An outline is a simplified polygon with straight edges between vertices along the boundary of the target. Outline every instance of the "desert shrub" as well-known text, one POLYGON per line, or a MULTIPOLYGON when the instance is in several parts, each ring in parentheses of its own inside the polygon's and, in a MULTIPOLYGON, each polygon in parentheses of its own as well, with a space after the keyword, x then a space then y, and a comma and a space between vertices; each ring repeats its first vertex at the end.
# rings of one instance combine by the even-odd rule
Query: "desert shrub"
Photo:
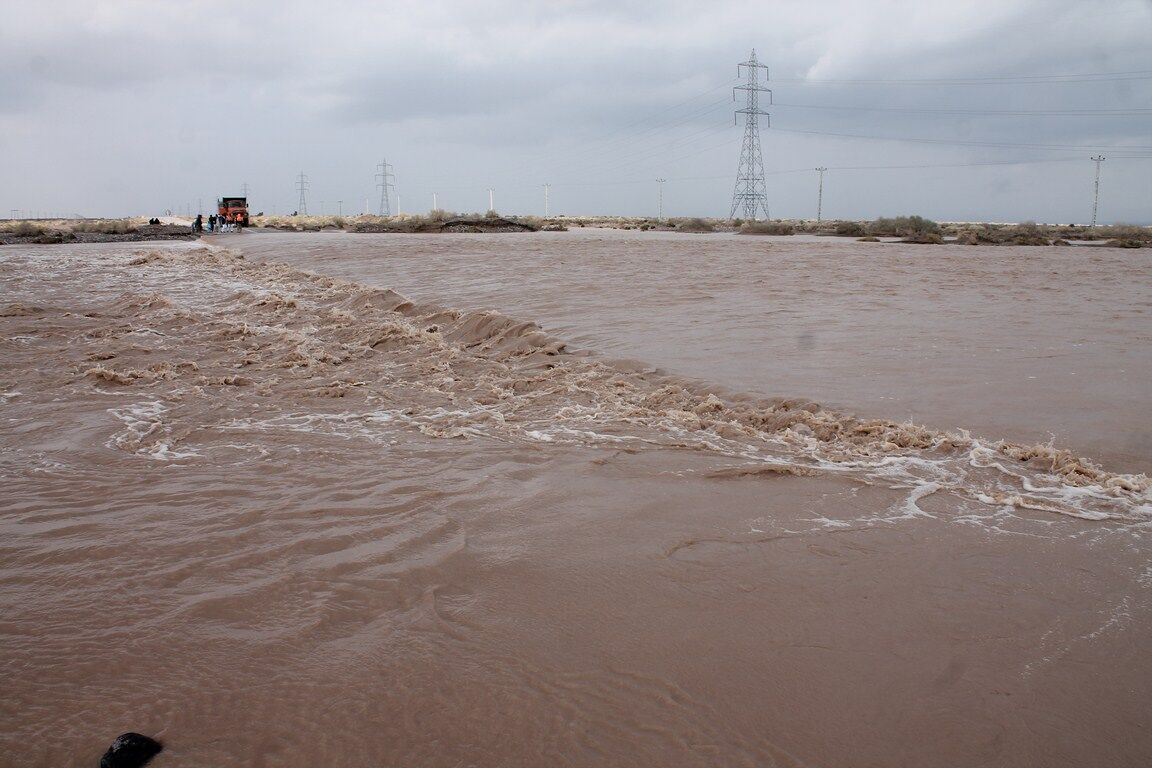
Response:
POLYGON ((136 232, 136 229, 129 220, 121 219, 99 219, 97 220, 88 220, 77 222, 73 227, 73 231, 100 234, 128 234, 136 232))
POLYGON ((878 218, 868 226, 868 233, 877 236, 912 237, 939 233, 940 228, 937 223, 919 216, 914 215, 891 218, 878 218))
POLYGON ((904 238, 901 242, 915 244, 943 244, 943 237, 937 232, 915 232, 904 238))
POLYGON ((442 209, 432 209, 427 215, 427 220, 435 222, 440 222, 452 219, 458 218, 458 214, 442 209))
POLYGON ((1152 227, 1143 227, 1125 224, 1108 225, 1085 230, 1091 233, 1093 237, 1105 239, 1144 241, 1152 241, 1152 227))
POLYGON ((709 222, 697 217, 678 219, 674 221, 677 230, 685 232, 704 233, 715 231, 715 227, 709 222))
POLYGON ((342 229, 346 229, 347 221, 342 217, 338 216, 333 218, 331 224, 336 227, 342 229))
POLYGON ((835 234, 840 236, 859 237, 865 235, 865 228, 861 223, 853 221, 841 221, 836 224, 834 230, 835 234))
POLYGON ((44 234, 44 229, 27 221, 20 221, 12 229, 13 234, 24 237, 38 236, 44 234))
POLYGON ((776 222, 748 222, 742 225, 739 230, 740 234, 767 235, 791 235, 795 234, 795 227, 791 224, 784 222, 778 221, 776 222))

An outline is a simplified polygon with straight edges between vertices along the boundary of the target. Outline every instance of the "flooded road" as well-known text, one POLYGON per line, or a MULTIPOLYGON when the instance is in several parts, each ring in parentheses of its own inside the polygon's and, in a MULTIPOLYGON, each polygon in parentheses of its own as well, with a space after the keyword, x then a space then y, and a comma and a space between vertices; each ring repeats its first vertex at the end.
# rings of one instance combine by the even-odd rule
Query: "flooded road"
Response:
POLYGON ((0 765, 91 765, 116 734, 136 729, 166 742, 159 765, 639 765, 766 766, 1145 765, 1152 753, 1150 497, 1146 480, 1150 362, 1146 255, 1102 249, 952 248, 591 232, 504 237, 253 234, 220 240, 244 255, 199 246, 53 246, 0 249, 0 336, 5 364, 0 376, 0 688, 0 765))

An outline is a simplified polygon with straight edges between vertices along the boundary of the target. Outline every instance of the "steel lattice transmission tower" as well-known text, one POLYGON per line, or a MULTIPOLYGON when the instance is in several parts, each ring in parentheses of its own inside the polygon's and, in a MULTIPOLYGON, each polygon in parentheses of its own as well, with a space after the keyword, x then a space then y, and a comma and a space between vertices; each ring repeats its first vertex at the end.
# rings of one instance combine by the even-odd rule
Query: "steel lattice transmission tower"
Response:
POLYGON ((298 178, 297 187, 298 185, 299 192, 298 215, 307 216, 306 194, 307 184, 308 186, 307 178, 303 172, 301 172, 298 178))
POLYGON ((392 182, 394 175, 392 172, 392 167, 385 159, 377 165, 378 172, 375 176, 381 180, 377 185, 381 190, 381 194, 379 212, 379 216, 390 216, 389 190, 395 185, 392 182))
POLYGON ((760 93, 769 93, 768 99, 771 104, 771 90, 759 84, 759 69, 765 70, 765 82, 768 78, 768 66, 758 63, 754 48, 748 61, 738 64, 738 77, 746 71, 746 84, 732 88, 735 101, 737 91, 745 91, 746 103, 744 108, 736 111, 736 115, 745 114, 745 131, 729 218, 735 218, 738 209, 742 212, 742 218, 755 221, 762 210, 765 219, 769 218, 766 199, 766 187, 759 131, 759 116, 768 117, 769 113, 759 108, 760 93))

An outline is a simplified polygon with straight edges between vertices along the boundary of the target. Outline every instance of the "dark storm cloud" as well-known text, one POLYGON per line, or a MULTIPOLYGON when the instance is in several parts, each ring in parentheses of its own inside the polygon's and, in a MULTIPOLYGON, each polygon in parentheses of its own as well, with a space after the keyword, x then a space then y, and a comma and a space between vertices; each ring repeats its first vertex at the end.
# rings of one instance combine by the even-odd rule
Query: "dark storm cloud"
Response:
MULTIPOLYGON (((890 80, 1041 75, 1152 70, 1147 35, 1152 26, 1152 4, 1145 0, 1008 0, 994 4, 849 0, 711 3, 573 0, 542 4, 429 1, 315 3, 205 0, 176 4, 55 0, 50 11, 25 5, 9 12, 0 31, 0 115, 8 148, 33 162, 9 164, 23 196, 39 191, 46 207, 61 189, 82 190, 85 178, 145 174, 167 158, 169 172, 148 184, 171 198, 188 199, 191 189, 215 188, 239 175, 291 203, 293 168, 307 166, 320 195, 345 199, 373 193, 370 166, 388 152, 412 195, 481 183, 519 190, 533 201, 545 176, 562 189, 562 180, 615 184, 638 178, 725 175, 733 169, 739 141, 730 90, 737 63, 755 46, 770 69, 776 104, 764 139, 768 166, 786 169, 826 163, 883 164, 1076 156, 1030 147, 996 148, 987 144, 1152 145, 1147 115, 993 115, 980 112, 1144 108, 1152 101, 1150 79, 1043 84, 1021 82, 917 85, 890 80), (83 148, 112 146, 126 131, 139 136, 115 169, 83 148), (828 134, 970 142, 966 145, 890 142, 828 134), (221 153, 216 145, 238 138, 242 151, 221 153), (62 188, 53 173, 81 179, 62 188)), ((570 209, 632 204, 628 195, 574 185, 567 194, 570 209)), ((710 210, 724 182, 667 190, 686 209, 710 210)), ((941 208, 986 195, 988 176, 974 186, 937 190, 941 208)), ((1148 199, 1133 167, 1110 166, 1114 184, 1129 184, 1125 199, 1148 199)), ((792 177, 779 177, 775 187, 785 196, 792 177)), ((25 206, 0 200, 0 209, 25 206)))

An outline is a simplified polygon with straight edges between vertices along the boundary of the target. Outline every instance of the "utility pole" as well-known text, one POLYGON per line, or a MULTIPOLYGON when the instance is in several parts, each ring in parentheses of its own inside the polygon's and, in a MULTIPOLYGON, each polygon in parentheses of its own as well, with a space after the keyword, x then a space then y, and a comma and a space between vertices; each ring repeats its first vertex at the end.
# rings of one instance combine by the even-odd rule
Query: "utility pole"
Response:
POLYGON ((391 171, 392 166, 384 159, 377 166, 378 172, 375 176, 381 180, 377 185, 381 191, 381 196, 379 210, 379 216, 391 216, 389 196, 389 189, 395 186, 389 181, 394 179, 394 175, 391 171))
POLYGON ((338 216, 342 216, 342 200, 338 200, 338 216))
POLYGON ((744 91, 746 96, 746 106, 734 114, 745 114, 745 131, 729 218, 735 218, 738 209, 742 210, 742 219, 757 220, 759 210, 763 211, 765 219, 769 218, 766 200, 766 187, 760 141, 758 119, 761 114, 767 117, 769 113, 759 108, 759 94, 765 92, 769 94, 769 103, 771 103, 771 90, 758 84, 759 69, 764 69, 766 81, 768 66, 758 63, 754 48, 748 61, 738 64, 738 77, 742 74, 741 68, 746 68, 746 84, 732 88, 734 101, 737 90, 744 91))
POLYGON ((493 212, 495 211, 494 202, 494 191, 492 188, 488 188, 489 200, 489 205, 488 210, 493 212))
POLYGON ((247 182, 243 182, 241 186, 242 188, 242 193, 243 197, 247 198, 248 196, 249 186, 247 182))
POLYGON ((298 214, 305 217, 307 214, 306 191, 308 184, 307 178, 302 171, 299 176, 297 184, 299 192, 298 214))
POLYGON ((1100 176, 1100 169, 1101 163, 1107 159, 1102 155, 1090 158, 1096 165, 1095 175, 1094 198, 1093 210, 1091 227, 1094 228, 1097 222, 1100 176))
POLYGON ((437 193, 433 192, 433 211, 437 211, 439 210, 437 193))
POLYGON ((549 204, 550 184, 548 183, 543 184, 544 192, 544 209, 545 217, 549 217, 549 204))
POLYGON ((658 220, 663 220, 663 186, 666 181, 664 178, 657 178, 656 181, 659 185, 658 200, 658 220))
POLYGON ((829 169, 825 167, 818 167, 815 169, 819 174, 819 187, 818 196, 817 223, 821 223, 822 213, 822 200, 823 180, 824 172, 829 169))

